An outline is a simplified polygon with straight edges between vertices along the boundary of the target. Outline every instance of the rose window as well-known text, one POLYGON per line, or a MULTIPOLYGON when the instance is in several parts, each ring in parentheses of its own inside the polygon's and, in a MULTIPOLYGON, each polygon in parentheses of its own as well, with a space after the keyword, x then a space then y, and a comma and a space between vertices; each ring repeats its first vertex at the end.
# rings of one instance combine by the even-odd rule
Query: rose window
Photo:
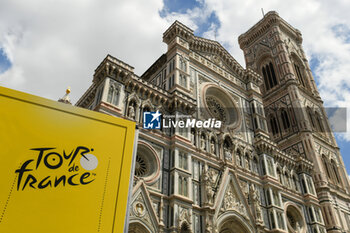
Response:
POLYGON ((208 84, 203 87, 202 92, 202 96, 203 104, 206 109, 208 119, 209 118, 214 118, 221 121, 223 125, 229 126, 235 128, 239 126, 241 122, 241 118, 236 104, 234 100, 232 95, 224 89, 220 87, 213 84, 208 84))
POLYGON ((294 206, 289 205, 287 208, 286 213, 288 229, 289 229, 289 232, 302 232, 305 227, 305 223, 301 214, 300 210, 299 210, 294 206))
POLYGON ((158 157, 150 147, 143 145, 138 145, 136 158, 135 162, 135 166, 134 175, 137 177, 142 177, 147 183, 147 181, 151 181, 159 175, 160 166, 160 162, 158 157))
POLYGON ((139 177, 141 177, 145 176, 145 175, 149 169, 149 167, 146 161, 145 160, 144 156, 138 154, 136 158, 135 171, 135 175, 139 177))
POLYGON ((206 101, 208 106, 208 108, 210 112, 214 117, 215 119, 220 120, 224 123, 226 120, 226 113, 224 108, 221 103, 216 100, 215 98, 211 97, 206 97, 206 101))

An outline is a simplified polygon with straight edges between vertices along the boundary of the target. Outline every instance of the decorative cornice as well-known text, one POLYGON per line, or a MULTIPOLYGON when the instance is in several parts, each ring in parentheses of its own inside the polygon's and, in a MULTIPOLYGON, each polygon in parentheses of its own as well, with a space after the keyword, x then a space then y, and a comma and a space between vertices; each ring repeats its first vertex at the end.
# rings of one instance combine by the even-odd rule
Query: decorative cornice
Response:
POLYGON ((176 20, 163 34, 163 42, 167 43, 167 44, 171 41, 177 36, 178 36, 186 40, 191 39, 194 35, 193 30, 176 20))
POLYGON ((276 162, 279 162, 285 165, 296 168, 300 171, 306 172, 309 173, 312 171, 313 167, 313 163, 307 159, 300 156, 296 158, 291 156, 285 152, 279 149, 276 143, 275 143, 269 139, 261 135, 257 135, 254 140, 254 145, 257 149, 258 152, 262 153, 266 153, 274 156, 276 162))
POLYGON ((270 11, 257 23, 246 32, 242 34, 238 37, 238 41, 241 49, 244 49, 248 47, 255 41, 258 39, 275 25, 279 26, 282 30, 289 34, 294 36, 297 42, 301 43, 302 41, 302 37, 301 32, 293 27, 280 17, 278 13, 274 11, 270 11))
POLYGON ((235 74, 241 77, 243 77, 245 71, 243 67, 233 58, 221 44, 216 41, 211 40, 202 38, 200 37, 193 36, 193 40, 189 41, 190 47, 191 50, 196 51, 208 52, 214 54, 218 55, 232 70, 235 74))
POLYGON ((233 74, 244 82, 246 83, 251 81, 258 85, 262 82, 260 75, 256 73, 252 70, 247 70, 242 67, 223 46, 218 42, 213 40, 207 39, 201 37, 195 36, 192 30, 183 24, 177 21, 176 21, 163 33, 163 41, 168 44, 177 36, 180 37, 188 42, 190 50, 194 51, 205 52, 209 53, 214 54, 220 57, 223 61, 230 69, 233 74))

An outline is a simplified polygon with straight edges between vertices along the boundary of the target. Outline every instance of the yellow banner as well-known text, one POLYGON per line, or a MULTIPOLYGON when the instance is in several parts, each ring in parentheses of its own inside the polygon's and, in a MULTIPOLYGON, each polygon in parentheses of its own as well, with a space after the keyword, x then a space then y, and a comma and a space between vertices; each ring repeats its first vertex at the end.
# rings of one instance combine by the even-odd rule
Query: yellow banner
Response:
POLYGON ((123 232, 126 212, 135 130, 135 123, 114 117, 42 98, 5 88, 0 87, 0 233, 119 233, 123 232))

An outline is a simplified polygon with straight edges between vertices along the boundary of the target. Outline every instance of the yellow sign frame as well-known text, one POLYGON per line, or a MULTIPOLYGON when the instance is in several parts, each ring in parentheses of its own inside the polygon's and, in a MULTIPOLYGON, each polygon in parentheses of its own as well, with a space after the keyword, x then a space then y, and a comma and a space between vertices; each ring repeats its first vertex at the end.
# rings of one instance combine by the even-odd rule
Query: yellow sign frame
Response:
POLYGON ((6 88, 0 86, 0 232, 53 233, 69 232, 74 233, 97 233, 101 232, 110 233, 116 233, 123 232, 126 219, 128 196, 132 174, 133 153, 135 140, 135 122, 76 107, 6 88), (77 155, 68 157, 69 151, 77 155))

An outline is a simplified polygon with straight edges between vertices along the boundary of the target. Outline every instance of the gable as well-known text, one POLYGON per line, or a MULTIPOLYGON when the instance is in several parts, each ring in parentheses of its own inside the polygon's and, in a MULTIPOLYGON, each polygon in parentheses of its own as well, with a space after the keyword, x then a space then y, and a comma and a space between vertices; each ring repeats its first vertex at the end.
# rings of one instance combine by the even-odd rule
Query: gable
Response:
POLYGON ((135 186, 133 190, 133 195, 131 203, 130 214, 130 218, 129 222, 132 223, 133 221, 142 219, 142 222, 146 224, 148 228, 152 229, 153 231, 151 232, 155 232, 155 229, 158 229, 158 218, 152 204, 149 194, 145 185, 143 181, 141 180, 135 186))
POLYGON ((222 182, 219 189, 217 198, 215 204, 215 218, 219 218, 220 216, 228 211, 234 212, 241 217, 246 220, 252 225, 253 220, 250 208, 243 192, 238 182, 237 177, 226 168, 224 173, 222 182))

